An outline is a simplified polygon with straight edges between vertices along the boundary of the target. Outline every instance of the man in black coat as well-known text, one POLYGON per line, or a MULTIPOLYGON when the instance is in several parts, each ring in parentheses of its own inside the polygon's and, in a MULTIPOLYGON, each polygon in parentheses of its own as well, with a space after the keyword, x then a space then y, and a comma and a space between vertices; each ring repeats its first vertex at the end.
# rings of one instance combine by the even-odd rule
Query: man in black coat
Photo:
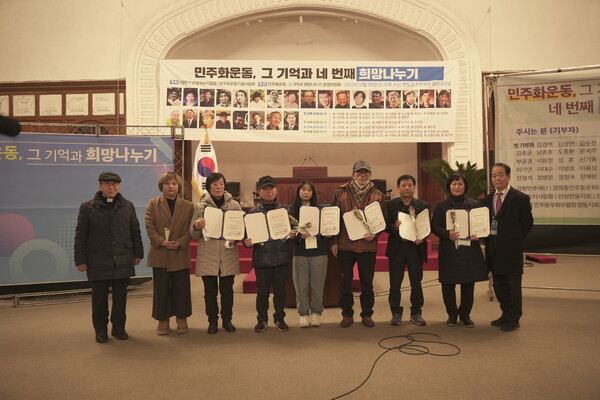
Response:
POLYGON ((427 243, 425 238, 418 239, 414 242, 400 237, 399 232, 400 221, 398 219, 398 213, 402 212, 411 215, 414 219, 421 211, 429 209, 429 204, 423 201, 414 198, 416 179, 410 175, 403 175, 398 178, 397 183, 399 197, 391 200, 386 203, 387 212, 386 217, 386 230, 389 234, 386 251, 386 255, 389 260, 389 267, 390 289, 388 299, 392 316, 391 325, 401 325, 403 309, 401 305, 401 286, 403 281, 405 265, 407 266, 411 289, 411 315, 410 320, 418 326, 423 326, 427 323, 422 317, 422 309, 424 302, 422 286, 423 270, 423 263, 427 261, 427 243))
POLYGON ((92 320, 98 344, 108 342, 107 327, 109 318, 108 303, 108 293, 111 286, 113 303, 110 318, 112 325, 111 335, 120 340, 125 340, 129 337, 125 329, 127 288, 131 276, 135 275, 134 266, 139 264, 144 255, 139 223, 133 204, 119 193, 121 178, 114 172, 102 172, 99 177, 99 189, 94 198, 81 204, 78 217, 74 245, 75 264, 80 272, 86 271, 92 290, 92 320))
POLYGON ((504 331, 512 331, 520 327, 519 321, 522 315, 522 291, 521 286, 523 270, 523 241, 533 227, 533 218, 530 200, 529 196, 509 186, 511 169, 507 164, 497 163, 492 167, 491 178, 495 190, 484 199, 483 204, 490 209, 491 234, 486 241, 486 262, 493 275, 494 290, 502 311, 501 317, 491 322, 491 326, 499 326, 504 331))

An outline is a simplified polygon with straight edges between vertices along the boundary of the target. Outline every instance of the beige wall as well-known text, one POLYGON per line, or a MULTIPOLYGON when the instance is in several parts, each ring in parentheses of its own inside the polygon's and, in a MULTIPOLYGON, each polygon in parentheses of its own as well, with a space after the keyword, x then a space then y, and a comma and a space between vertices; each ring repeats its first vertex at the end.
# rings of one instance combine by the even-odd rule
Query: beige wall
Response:
MULTIPOLYGON (((208 18, 218 13, 213 2, 181 0, 53 0, 3 0, 0 4, 0 46, 2 53, 0 80, 6 82, 49 80, 113 79, 126 77, 137 41, 143 40, 143 32, 163 10, 211 3, 202 11, 208 18)), ((337 0, 312 1, 290 0, 286 3, 297 7, 278 19, 267 19, 259 23, 259 14, 248 27, 240 21, 231 21, 184 37, 161 58, 363 60, 442 60, 439 51, 421 35, 383 21, 375 21, 365 14, 355 23, 351 15, 336 15, 337 0), (329 19, 312 14, 306 9, 316 5, 331 8, 329 19), (298 15, 305 15, 302 28, 298 24, 298 15)), ((600 13, 600 0, 527 0, 422 0, 417 3, 440 10, 461 24, 476 46, 473 50, 482 70, 525 70, 600 64, 599 42, 600 26, 595 19, 600 13)), ((394 188, 397 176, 406 172, 416 176, 416 144, 318 144, 258 144, 215 143, 220 169, 230 181, 241 181, 242 205, 251 206, 254 183, 260 175, 290 176, 292 167, 301 165, 305 158, 311 157, 320 165, 328 165, 330 176, 349 175, 352 163, 358 159, 366 159, 374 166, 373 178, 387 179, 388 188, 394 188)), ((277 5, 279 0, 222 0, 223 7, 242 9, 251 14, 254 6, 277 5)), ((404 3, 416 4, 416 0, 392 1, 388 3, 399 10, 404 3)))
MULTIPOLYGON (((0 66, 0 81, 9 82, 45 80, 112 79, 125 78, 131 49, 142 28, 160 12, 168 7, 187 4, 188 0, 66 0, 1 0, 0 5, 0 47, 2 51, 0 66)), ((525 70, 600 64, 600 54, 597 50, 600 36, 600 25, 597 21, 600 10, 600 0, 424 0, 419 3, 440 5, 457 17, 471 34, 477 46, 482 70, 525 70)), ((222 0, 234 7, 240 4, 266 4, 270 0, 222 0)), ((336 6, 335 0, 306 3, 336 6)), ((386 41, 379 44, 385 47, 386 41)))

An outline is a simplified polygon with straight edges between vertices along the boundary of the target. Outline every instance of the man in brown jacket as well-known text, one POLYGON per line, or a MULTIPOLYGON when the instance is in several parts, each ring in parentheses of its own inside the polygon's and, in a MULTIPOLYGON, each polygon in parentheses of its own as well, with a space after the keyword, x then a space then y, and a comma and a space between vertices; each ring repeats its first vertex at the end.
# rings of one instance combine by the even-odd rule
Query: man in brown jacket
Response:
MULTIPOLYGON (((343 329, 353 324, 354 304, 352 286, 354 264, 358 262, 358 268, 361 285, 361 293, 360 298, 362 323, 367 327, 373 327, 374 323, 372 318, 374 302, 373 281, 377 247, 377 235, 366 233, 362 239, 354 241, 349 240, 347 229, 342 219, 340 234, 332 246, 332 253, 337 257, 342 274, 340 289, 340 306, 343 318, 340 324, 343 329)), ((383 202, 383 193, 376 188, 371 180, 371 167, 369 163, 361 160, 354 163, 351 181, 341 186, 336 190, 332 204, 339 207, 342 215, 355 209, 361 209, 376 201, 383 202)))

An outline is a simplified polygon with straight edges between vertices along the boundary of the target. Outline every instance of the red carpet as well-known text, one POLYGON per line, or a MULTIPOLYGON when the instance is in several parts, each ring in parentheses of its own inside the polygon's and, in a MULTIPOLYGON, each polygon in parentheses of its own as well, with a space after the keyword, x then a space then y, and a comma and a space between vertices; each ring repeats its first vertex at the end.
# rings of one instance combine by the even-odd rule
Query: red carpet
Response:
MULTIPOLYGON (((252 260, 252 249, 245 248, 239 241, 238 246, 240 261, 240 273, 249 275, 243 281, 243 293, 256 293, 256 284, 254 271, 251 266, 252 260)), ((379 238, 377 256, 375 267, 375 272, 381 272, 388 271, 388 261, 385 255, 385 250, 387 242, 387 233, 382 233, 379 238)), ((437 270, 438 262, 437 248, 435 251, 432 247, 431 241, 428 241, 429 250, 428 255, 429 261, 425 263, 423 269, 427 271, 432 271, 437 270)), ((197 242, 193 241, 190 245, 191 249, 191 257, 192 265, 190 269, 191 274, 195 273, 197 249, 197 242)), ((356 291, 360 291, 360 286, 357 268, 355 265, 353 287, 356 291)))

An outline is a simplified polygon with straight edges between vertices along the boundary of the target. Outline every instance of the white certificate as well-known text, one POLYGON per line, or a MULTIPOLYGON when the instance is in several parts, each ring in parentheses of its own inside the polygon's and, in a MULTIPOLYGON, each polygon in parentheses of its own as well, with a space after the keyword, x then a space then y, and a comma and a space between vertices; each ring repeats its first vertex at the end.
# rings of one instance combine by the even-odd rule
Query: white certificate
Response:
POLYGON ((470 220, 470 231, 471 235, 475 235, 479 238, 486 237, 490 235, 490 227, 489 210, 485 207, 471 209, 469 214, 470 220))
POLYGON ((429 210, 425 209, 418 214, 414 221, 409 214, 398 212, 398 219, 401 223, 399 229, 399 234, 402 239, 410 240, 411 241, 422 240, 431 234, 431 229, 429 217, 429 210))
POLYGON ((339 234, 340 226, 340 208, 336 206, 328 206, 321 209, 320 233, 325 236, 333 236, 339 234))
POLYGON ((306 229, 314 236, 319 233, 320 219, 320 211, 318 207, 310 206, 301 206, 299 212, 299 226, 305 226, 310 223, 310 228, 306 229))
POLYGON ((383 231, 386 225, 384 217, 379 202, 374 202, 364 207, 364 213, 369 226, 370 233, 375 234, 383 231))
POLYGON ((244 236, 244 211, 238 210, 224 210, 223 215, 223 238, 229 240, 242 240, 244 236))
POLYGON ((260 243, 265 242, 269 240, 269 233, 266 218, 264 213, 258 212, 256 213, 251 213, 244 216, 245 225, 247 237, 251 239, 253 243, 260 243))
POLYGON ((205 237, 218 239, 222 237, 223 219, 223 214, 222 210, 214 207, 204 207, 204 218, 206 222, 205 226, 203 230, 205 237))
POLYGON ((268 226, 269 232, 272 239, 282 239, 288 237, 291 230, 289 215, 285 208, 281 208, 273 210, 267 212, 267 216, 268 226))
POLYGON ((368 226, 362 210, 357 209, 343 214, 343 218, 346 229, 348 233, 348 236, 351 241, 355 241, 361 239, 363 239, 365 234, 369 233, 368 226))

